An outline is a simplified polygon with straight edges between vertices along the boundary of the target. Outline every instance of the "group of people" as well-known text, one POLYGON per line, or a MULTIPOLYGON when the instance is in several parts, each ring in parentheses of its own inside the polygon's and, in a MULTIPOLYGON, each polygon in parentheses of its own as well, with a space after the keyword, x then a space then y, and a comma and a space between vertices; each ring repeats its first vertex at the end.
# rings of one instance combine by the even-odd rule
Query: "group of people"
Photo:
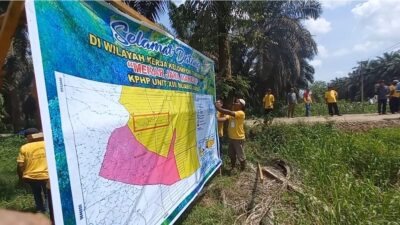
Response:
POLYGON ((397 80, 393 80, 389 87, 386 85, 384 80, 380 80, 377 84, 375 88, 375 95, 377 99, 378 105, 378 110, 377 110, 379 115, 386 114, 387 102, 389 97, 389 105, 390 111, 392 114, 400 112, 399 111, 399 106, 400 92, 396 91, 398 90, 399 81, 397 80))
MULTIPOLYGON (((224 127, 226 121, 227 123, 227 127, 229 143, 228 148, 228 155, 230 159, 231 168, 232 170, 236 168, 238 161, 241 170, 244 170, 246 166, 246 157, 244 152, 245 130, 244 132, 245 109, 246 103, 244 99, 238 98, 233 101, 232 111, 223 107, 223 103, 220 99, 216 101, 215 106, 217 111, 218 129, 218 134, 220 142, 220 149, 222 149, 222 142, 224 135, 224 127)), ((332 115, 340 115, 337 103, 338 93, 331 87, 329 87, 325 94, 325 99, 328 106, 329 114, 332 115)), ((268 117, 273 111, 275 102, 275 98, 271 89, 268 89, 263 99, 263 104, 265 111, 265 113, 268 117)), ((294 109, 297 102, 297 95, 295 91, 292 87, 287 95, 288 109, 288 117, 294 118, 294 109)), ((305 116, 311 116, 311 107, 312 99, 310 90, 307 88, 303 94, 303 99, 306 111, 305 116)))
MULTIPOLYGON (((336 115, 341 116, 337 103, 338 93, 334 90, 332 86, 328 86, 328 90, 325 93, 325 101, 328 107, 328 111, 330 116, 336 115)), ((287 117, 294 118, 294 113, 295 107, 298 103, 298 98, 294 88, 291 88, 286 96, 287 108, 287 117)), ((271 89, 267 89, 267 91, 263 99, 263 104, 265 112, 266 118, 270 117, 271 113, 272 113, 274 108, 275 98, 273 94, 271 89)), ((307 117, 311 116, 311 104, 313 103, 311 90, 307 88, 303 93, 303 97, 302 99, 304 103, 305 107, 305 116, 307 117)))

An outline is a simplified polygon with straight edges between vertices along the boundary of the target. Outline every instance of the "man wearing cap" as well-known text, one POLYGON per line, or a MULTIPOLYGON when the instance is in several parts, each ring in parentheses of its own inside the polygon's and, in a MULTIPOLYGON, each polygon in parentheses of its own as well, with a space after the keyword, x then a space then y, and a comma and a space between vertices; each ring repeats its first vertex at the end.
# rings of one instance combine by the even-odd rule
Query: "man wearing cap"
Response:
POLYGON ((49 179, 48 172, 45 149, 45 145, 43 140, 43 136, 40 132, 35 134, 28 134, 27 139, 28 143, 22 146, 20 150, 19 154, 17 158, 17 170, 20 181, 24 181, 29 184, 32 190, 34 196, 36 211, 44 213, 46 212, 45 203, 47 199, 47 193, 46 185, 49 179))
POLYGON ((244 109, 246 104, 244 99, 235 99, 233 106, 233 111, 222 108, 222 104, 217 101, 215 105, 218 112, 228 115, 223 118, 218 118, 219 122, 225 121, 229 121, 228 127, 228 131, 229 143, 228 152, 231 162, 231 167, 233 170, 236 166, 237 159, 240 163, 241 170, 244 170, 246 166, 246 158, 244 152, 244 143, 245 137, 244 126, 245 114, 244 109))
POLYGON ((399 81, 397 80, 393 80, 393 81, 389 87, 390 94, 389 95, 389 105, 391 113, 393 114, 398 112, 399 102, 400 92, 399 94, 396 90, 396 87, 399 81))

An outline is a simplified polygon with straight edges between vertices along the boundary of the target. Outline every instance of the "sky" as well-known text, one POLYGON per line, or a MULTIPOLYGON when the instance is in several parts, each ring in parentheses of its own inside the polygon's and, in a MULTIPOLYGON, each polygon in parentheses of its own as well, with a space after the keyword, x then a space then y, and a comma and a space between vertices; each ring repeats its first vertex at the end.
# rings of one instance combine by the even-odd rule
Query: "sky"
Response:
POLYGON ((391 51, 400 49, 400 0, 382 0, 350 1, 343 0, 339 1, 323 1, 323 13, 321 17, 316 20, 311 19, 304 22, 304 24, 314 36, 318 46, 319 53, 310 63, 315 67, 315 80, 329 81, 337 77, 344 77, 356 66, 358 61, 373 59, 387 51, 391 51))
MULTIPOLYGON (((358 61, 373 59, 388 51, 392 51, 400 49, 400 0, 359 0, 355 1, 343 0, 324 0, 320 1, 323 6, 323 14, 316 20, 310 19, 303 21, 304 26, 311 32, 318 46, 318 55, 310 62, 315 68, 314 80, 320 80, 328 82, 336 77, 344 77, 356 67, 358 61)), ((169 18, 167 14, 162 14, 159 21, 170 28, 169 18)))

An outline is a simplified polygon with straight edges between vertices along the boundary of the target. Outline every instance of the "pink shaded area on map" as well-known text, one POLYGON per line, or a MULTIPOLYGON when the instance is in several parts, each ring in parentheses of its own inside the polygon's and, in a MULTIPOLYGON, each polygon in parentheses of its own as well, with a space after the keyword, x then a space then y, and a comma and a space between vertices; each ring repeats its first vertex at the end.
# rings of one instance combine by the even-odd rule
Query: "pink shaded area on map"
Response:
POLYGON ((149 150, 135 138, 128 126, 126 126, 115 129, 112 133, 109 139, 106 152, 103 161, 100 171, 100 176, 106 179, 117 181, 129 184, 140 185, 163 184, 170 185, 180 180, 179 174, 176 163, 174 151, 174 147, 176 136, 176 131, 174 130, 167 157, 164 157, 149 150))

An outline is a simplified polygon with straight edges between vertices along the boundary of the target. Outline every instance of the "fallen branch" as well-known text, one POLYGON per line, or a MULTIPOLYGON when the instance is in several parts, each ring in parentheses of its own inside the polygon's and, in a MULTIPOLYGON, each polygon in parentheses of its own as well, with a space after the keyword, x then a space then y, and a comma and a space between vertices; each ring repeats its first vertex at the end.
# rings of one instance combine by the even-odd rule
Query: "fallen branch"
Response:
POLYGON ((264 179, 262 171, 262 169, 259 163, 258 164, 258 171, 260 176, 260 180, 263 181, 264 179))
POLYGON ((294 191, 304 196, 305 196, 315 204, 321 205, 323 209, 327 212, 331 214, 334 214, 334 211, 327 205, 316 197, 312 195, 305 193, 305 191, 300 187, 291 183, 286 177, 284 177, 265 167, 263 167, 263 171, 264 171, 276 179, 285 184, 286 184, 289 189, 294 191))

